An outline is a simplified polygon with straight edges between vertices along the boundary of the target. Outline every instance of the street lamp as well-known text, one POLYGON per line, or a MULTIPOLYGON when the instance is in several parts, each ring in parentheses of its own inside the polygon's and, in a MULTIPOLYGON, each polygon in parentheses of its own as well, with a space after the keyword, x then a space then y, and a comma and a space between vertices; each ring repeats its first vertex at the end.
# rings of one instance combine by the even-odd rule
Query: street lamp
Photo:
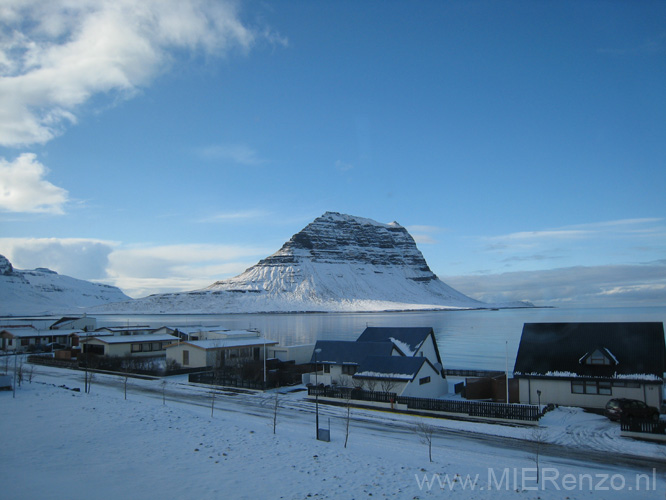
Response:
POLYGON ((321 351, 321 349, 314 349, 315 367, 315 384, 316 406, 316 439, 319 439, 319 425, 318 404, 318 373, 317 360, 317 356, 321 351))

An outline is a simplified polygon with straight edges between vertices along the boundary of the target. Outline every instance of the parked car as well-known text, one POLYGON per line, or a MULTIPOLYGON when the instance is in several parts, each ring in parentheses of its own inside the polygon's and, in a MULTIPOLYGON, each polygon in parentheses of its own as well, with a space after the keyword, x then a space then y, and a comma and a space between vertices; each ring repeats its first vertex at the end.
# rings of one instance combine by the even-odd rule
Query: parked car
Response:
POLYGON ((608 401, 606 405, 604 415, 613 421, 629 419, 650 419, 655 421, 659 420, 659 409, 649 406, 642 401, 624 398, 615 398, 608 401))

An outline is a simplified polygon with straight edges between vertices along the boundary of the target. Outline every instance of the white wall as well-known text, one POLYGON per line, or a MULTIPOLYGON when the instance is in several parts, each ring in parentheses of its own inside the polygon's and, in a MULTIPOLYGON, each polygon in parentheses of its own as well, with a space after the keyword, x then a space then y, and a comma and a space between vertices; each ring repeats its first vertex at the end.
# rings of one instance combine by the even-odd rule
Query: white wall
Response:
POLYGON ((436 398, 445 395, 448 391, 448 382, 432 367, 428 363, 424 363, 421 369, 415 378, 405 388, 399 395, 409 397, 436 398), (430 376, 430 382, 422 385, 419 382, 420 379, 430 376))
POLYGON ((537 390, 541 390, 541 404, 551 403, 564 406, 570 406, 594 408, 604 408, 607 402, 613 398, 627 398, 640 400, 651 406, 660 408, 662 389, 660 385, 654 385, 640 384, 640 388, 612 387, 612 395, 582 394, 575 394, 571 392, 571 380, 543 379, 520 379, 519 381, 519 398, 521 403, 537 404, 539 400, 537 390))

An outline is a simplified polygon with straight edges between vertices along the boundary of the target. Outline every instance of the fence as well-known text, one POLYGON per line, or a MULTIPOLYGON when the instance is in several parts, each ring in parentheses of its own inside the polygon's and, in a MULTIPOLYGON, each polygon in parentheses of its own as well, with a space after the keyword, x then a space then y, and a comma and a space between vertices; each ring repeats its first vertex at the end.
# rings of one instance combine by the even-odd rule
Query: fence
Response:
POLYGON ((633 432, 649 434, 655 434, 666 435, 666 421, 661 420, 657 421, 638 419, 626 420, 621 421, 621 431, 626 432, 633 432))
POLYGON ((262 381, 258 382, 250 380, 245 380, 238 378, 229 377, 229 378, 217 375, 211 371, 207 372, 191 373, 188 377, 189 382, 198 383, 202 383, 211 385, 226 386, 262 390, 266 389, 269 386, 262 381))
POLYGON ((308 386, 308 395, 344 399, 351 399, 363 401, 404 404, 411 410, 420 410, 464 414, 473 417, 497 418, 513 420, 532 421, 538 421, 543 414, 537 405, 515 404, 435 399, 397 396, 396 394, 339 387, 335 388, 323 386, 308 386))

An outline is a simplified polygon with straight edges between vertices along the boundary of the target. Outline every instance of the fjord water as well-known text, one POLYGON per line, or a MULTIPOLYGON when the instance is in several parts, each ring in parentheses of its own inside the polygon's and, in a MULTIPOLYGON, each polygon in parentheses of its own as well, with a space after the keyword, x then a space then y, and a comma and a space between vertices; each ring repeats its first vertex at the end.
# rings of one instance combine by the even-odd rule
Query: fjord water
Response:
POLYGON ((666 307, 629 308, 544 308, 488 310, 404 312, 364 313, 225 314, 217 315, 98 315, 98 326, 116 326, 130 324, 138 324, 156 326, 219 326, 230 329, 258 328, 267 338, 279 341, 281 345, 296 345, 313 343, 317 340, 355 340, 367 326, 424 326, 433 327, 445 368, 504 370, 507 365, 509 370, 513 368, 524 323, 535 322, 666 322, 666 307))

